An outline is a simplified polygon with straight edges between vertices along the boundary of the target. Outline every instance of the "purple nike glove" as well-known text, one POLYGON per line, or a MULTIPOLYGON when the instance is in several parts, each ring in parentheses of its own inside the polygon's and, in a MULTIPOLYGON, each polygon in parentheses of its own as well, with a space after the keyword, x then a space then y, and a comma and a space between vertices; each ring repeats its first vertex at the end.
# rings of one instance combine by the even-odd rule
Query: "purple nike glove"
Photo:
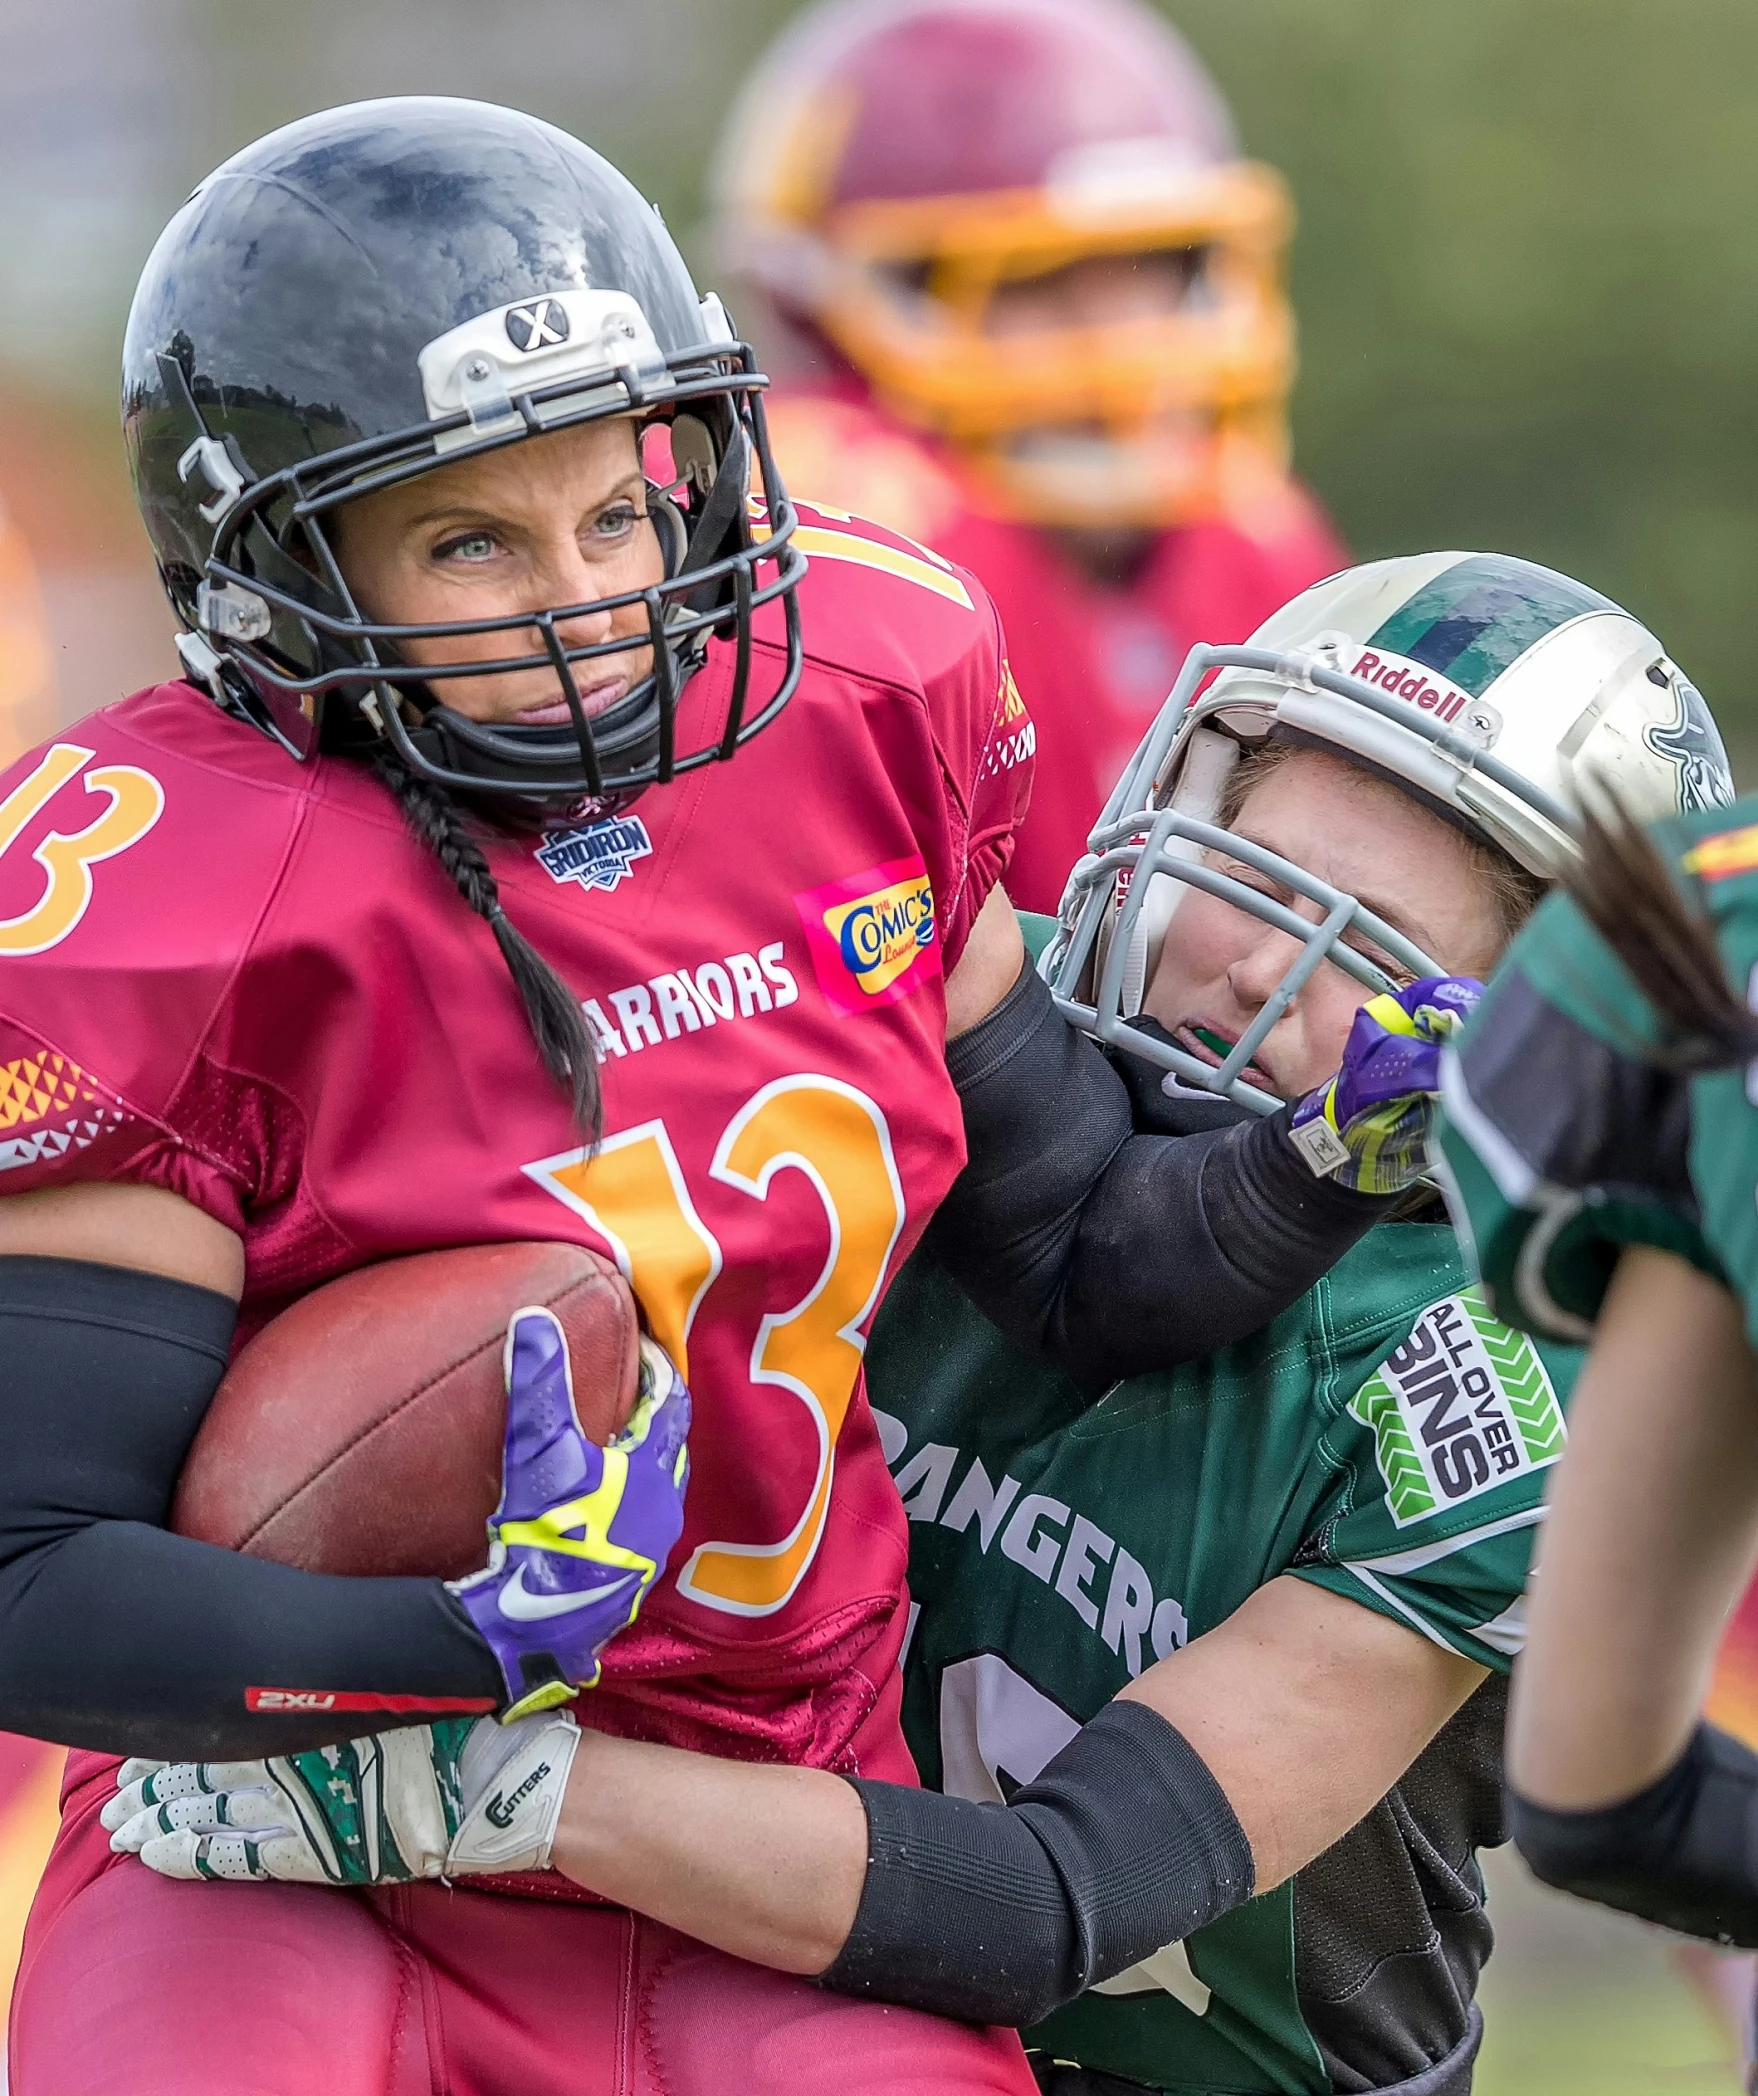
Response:
POLYGON ((1478 1003, 1484 986, 1473 978, 1428 977, 1368 1001, 1356 1013, 1337 1076, 1298 1102, 1290 1135, 1315 1174, 1382 1196, 1403 1191, 1424 1174, 1437 1099, 1441 1049, 1478 1003))
POLYGON ((632 1621, 683 1530, 690 1395, 665 1353, 646 1337, 641 1340, 640 1395, 627 1425, 602 1449, 585 1437, 575 1410, 566 1341, 558 1320, 546 1309, 524 1309, 510 1321, 504 1359, 508 1404, 501 1501, 488 1527, 491 1556, 486 1570, 449 1585, 495 1653, 508 1689, 502 1723, 566 1701, 598 1681, 602 1648, 632 1621))

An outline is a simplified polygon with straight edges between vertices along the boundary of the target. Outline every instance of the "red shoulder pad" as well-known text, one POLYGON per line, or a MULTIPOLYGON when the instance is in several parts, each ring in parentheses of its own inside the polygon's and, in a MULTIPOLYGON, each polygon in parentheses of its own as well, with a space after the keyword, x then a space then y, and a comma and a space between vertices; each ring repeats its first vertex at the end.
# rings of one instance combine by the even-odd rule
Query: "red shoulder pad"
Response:
MULTIPOLYGON (((988 645, 985 630, 994 620, 986 592, 974 576, 918 543, 879 524, 841 512, 800 505, 794 544, 805 554, 809 569, 798 593, 806 658, 871 679, 917 689, 953 668, 974 649, 988 645)), ((766 527, 759 514, 753 527, 760 536, 766 527)))
POLYGON ((1005 864, 1029 800, 1035 733, 1008 665, 998 615, 977 577, 895 531, 836 511, 801 505, 796 541, 810 564, 799 594, 806 658, 916 696, 926 709, 940 766, 958 858, 957 879, 941 903, 944 965, 956 965, 971 923, 1005 864))
POLYGON ((144 691, 71 727, 0 773, 0 1193, 65 1179, 136 1176, 139 1158, 177 1143, 178 1094, 274 887, 297 827, 304 788, 291 761, 184 684, 144 691))

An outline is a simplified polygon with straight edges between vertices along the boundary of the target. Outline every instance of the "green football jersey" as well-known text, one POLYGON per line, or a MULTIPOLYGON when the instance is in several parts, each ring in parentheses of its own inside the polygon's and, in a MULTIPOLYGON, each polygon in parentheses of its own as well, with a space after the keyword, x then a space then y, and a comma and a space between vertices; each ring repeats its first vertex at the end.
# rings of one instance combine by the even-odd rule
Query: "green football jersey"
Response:
MULTIPOLYGON (((1225 1621, 1257 1587, 1284 1573, 1316 1583, 1503 1674, 1521 1639, 1521 1594, 1547 1470, 1564 1446, 1562 1406, 1578 1361, 1571 1349, 1541 1351, 1491 1318, 1467 1280, 1452 1230, 1430 1222, 1381 1225, 1300 1303, 1253 1337, 1203 1362, 1117 1384, 1098 1404, 1002 1339, 931 1257, 919 1250, 884 1301, 867 1359, 870 1392, 912 1527, 911 1582, 916 1609, 906 1661, 905 1724, 925 1782, 964 1796, 1006 1798, 1142 1669, 1225 1621)), ((1480 1689, 1380 1808, 1309 1869, 1071 2005, 1026 2035, 1045 2055, 1182 2095, 1390 2087, 1473 2040, 1471 1993, 1488 1941, 1473 1850, 1499 1836, 1500 1681, 1480 1689)))
MULTIPOLYGON (((1646 998, 1571 899, 1558 893, 1544 904, 1514 942, 1445 1067, 1441 1147, 1453 1184, 1455 1214, 1468 1234, 1489 1302, 1510 1322, 1532 1331, 1585 1339, 1623 1246, 1642 1242, 1672 1251, 1733 1286, 1745 1301, 1748 1330, 1758 1341, 1758 1084, 1750 1070, 1716 1071, 1685 1080, 1664 1066, 1662 1025, 1646 998)), ((1758 798, 1657 825, 1654 839, 1712 919, 1731 980, 1758 994, 1758 798)))

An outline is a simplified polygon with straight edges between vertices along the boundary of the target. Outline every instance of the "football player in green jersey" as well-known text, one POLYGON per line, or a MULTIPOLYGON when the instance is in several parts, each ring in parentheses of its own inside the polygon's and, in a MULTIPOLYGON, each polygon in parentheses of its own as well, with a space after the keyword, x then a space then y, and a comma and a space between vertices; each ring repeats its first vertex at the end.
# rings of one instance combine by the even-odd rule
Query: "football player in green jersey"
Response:
POLYGON ((1516 945, 1448 1076, 1447 1150, 1489 1285, 1503 1313, 1531 1329, 1591 1338, 1571 1456, 1561 1471, 1510 1735, 1513 1832, 1535 1870, 1554 1884, 1700 1937, 1758 1947, 1758 1755, 1701 1719, 1715 1648, 1758 1556, 1758 1077, 1758 800, 1665 822, 1648 839, 1618 811, 1591 825, 1573 896, 1552 901, 1516 945))
MULTIPOLYGON (((1463 2092, 1481 2029, 1471 1996, 1489 1942, 1473 1852, 1499 1835, 1500 1678, 1521 1638, 1520 1591, 1576 1357, 1510 1332, 1470 1286, 1452 1233, 1423 1187, 1283 1317, 1224 1352, 1116 1380, 1050 1367, 987 1320, 924 1245, 895 1287, 867 1354, 871 1391, 915 1533, 916 1619, 903 1686, 912 1745, 935 1794, 799 1768, 756 1768, 583 1733, 551 1852, 578 1882, 752 1960, 973 2020, 1027 2024, 1045 2088, 1077 2092, 1463 2092)), ((1432 977, 1483 972, 1567 854, 1581 780, 1606 779, 1651 812, 1684 804, 1686 775, 1657 738, 1687 727, 1712 739, 1702 705, 1637 621, 1579 585, 1518 560, 1451 554, 1380 563, 1332 578, 1283 609, 1244 649, 1197 650, 1072 878, 1060 922, 1032 927, 1054 1003, 1112 1048, 1142 1127, 1189 1134, 1319 1094, 1303 1148, 1313 1170, 1376 1185, 1421 1168, 1416 1079, 1454 1011, 1432 977), (1365 1024, 1407 1081, 1359 1113, 1322 1080, 1365 1024)))

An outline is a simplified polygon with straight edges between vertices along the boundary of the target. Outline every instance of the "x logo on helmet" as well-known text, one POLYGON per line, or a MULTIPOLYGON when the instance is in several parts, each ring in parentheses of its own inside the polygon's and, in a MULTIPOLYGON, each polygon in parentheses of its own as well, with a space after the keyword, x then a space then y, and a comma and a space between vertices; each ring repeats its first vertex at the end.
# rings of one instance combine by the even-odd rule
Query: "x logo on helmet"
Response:
POLYGON ((546 298, 510 308, 505 317, 505 330, 514 347, 525 354, 568 340, 570 330, 567 311, 557 299, 546 298))

